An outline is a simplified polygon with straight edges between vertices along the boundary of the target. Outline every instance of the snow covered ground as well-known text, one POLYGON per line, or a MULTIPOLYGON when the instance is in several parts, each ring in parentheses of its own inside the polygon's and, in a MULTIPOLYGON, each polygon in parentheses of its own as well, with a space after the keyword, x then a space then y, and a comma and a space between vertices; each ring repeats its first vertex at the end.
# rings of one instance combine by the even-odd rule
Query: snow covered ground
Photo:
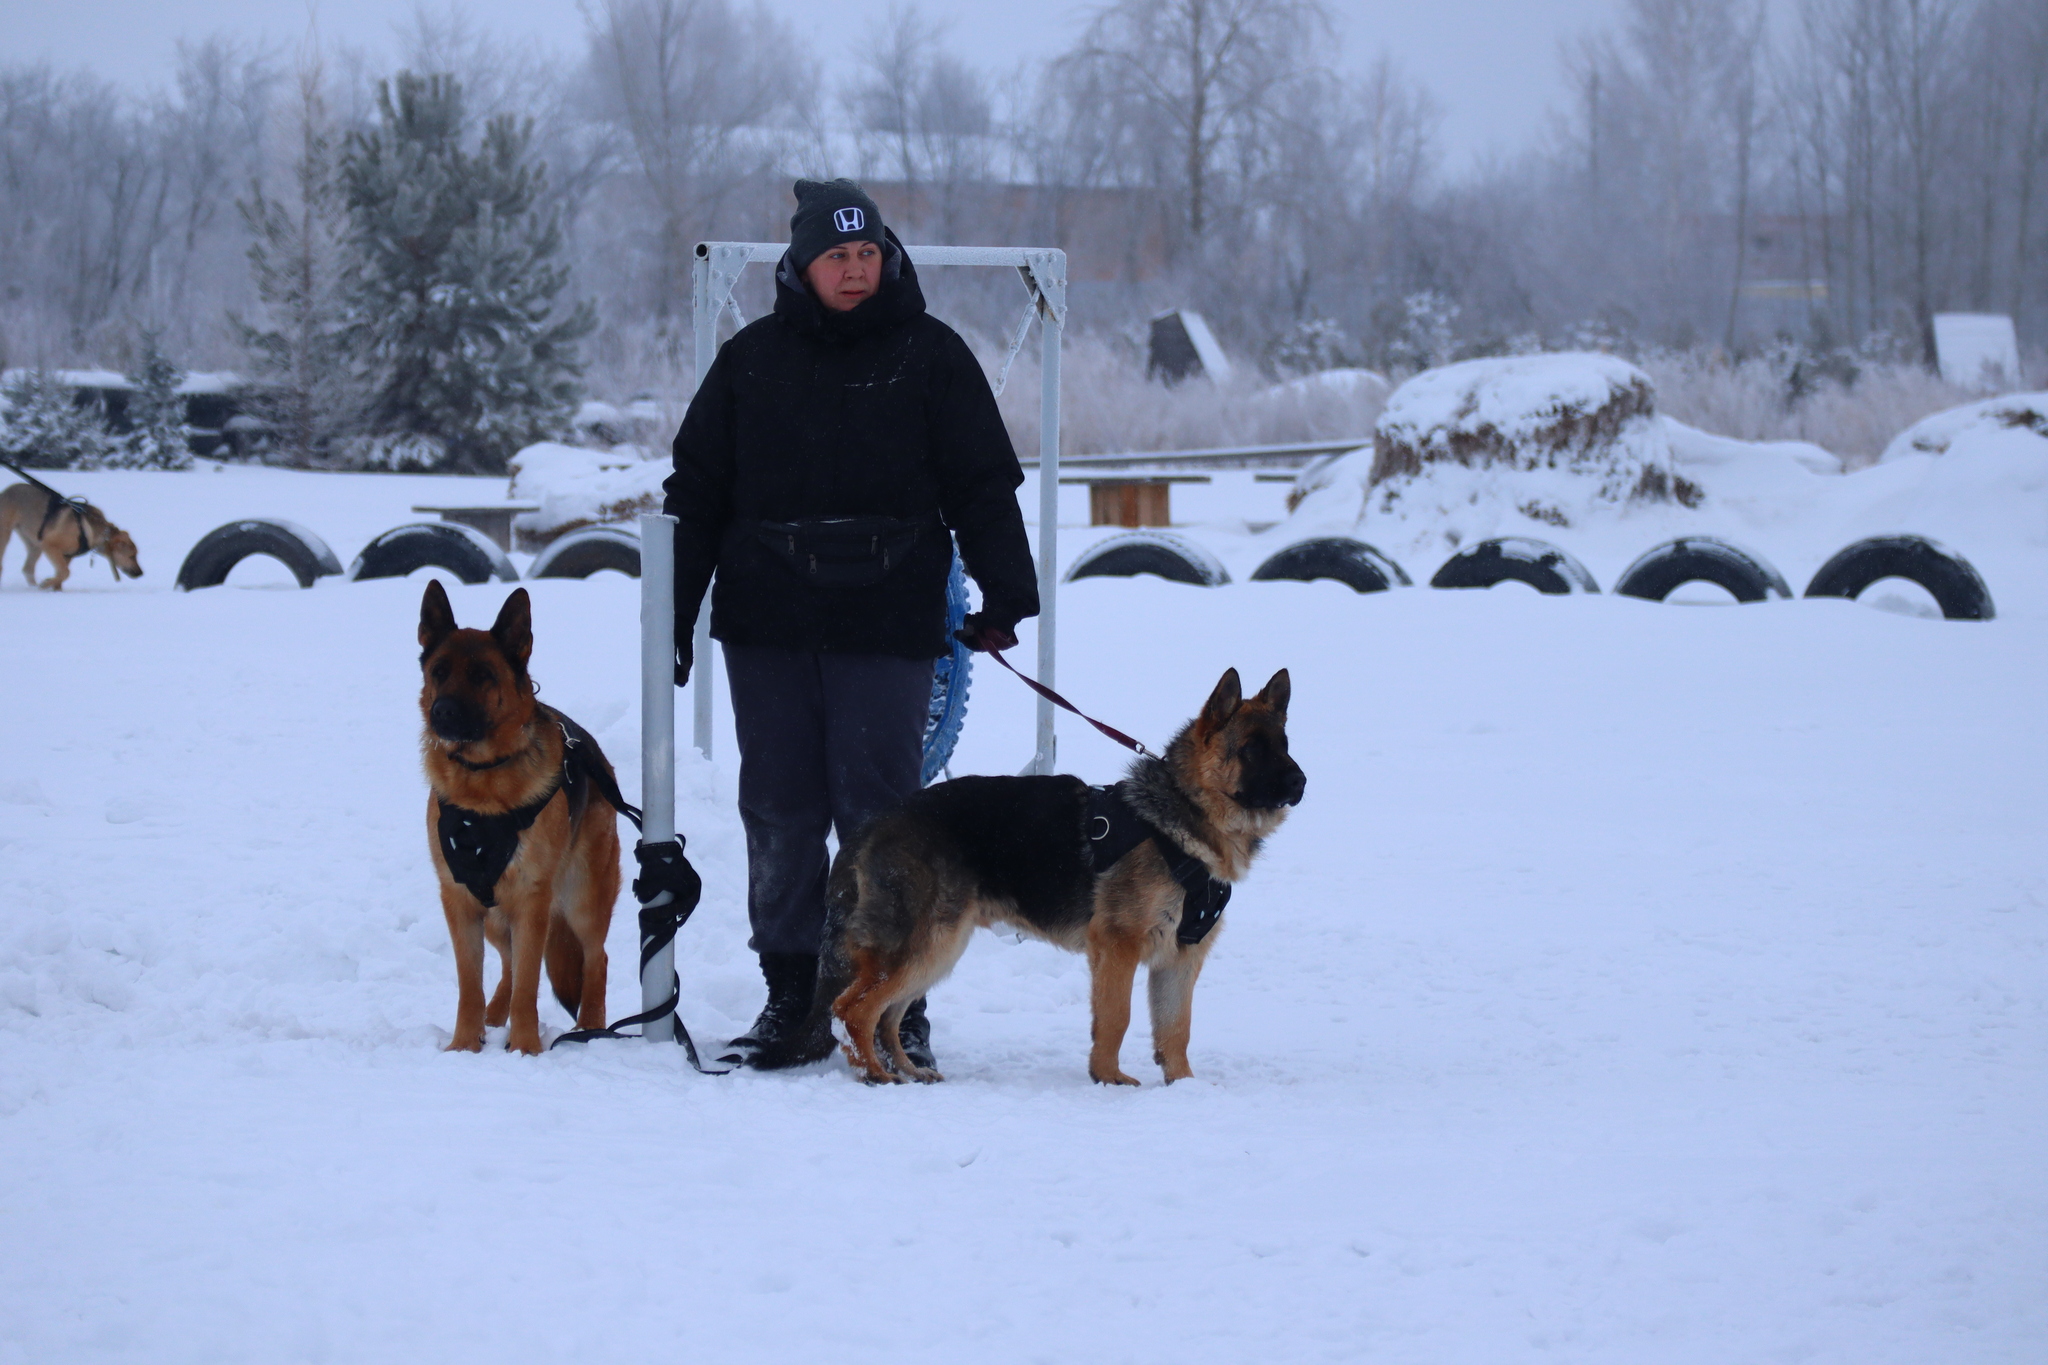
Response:
MULTIPOLYGON (((1088 1085, 1085 967, 1051 948, 983 936, 931 1006, 946 1085, 867 1090, 836 1063, 793 1074, 696 1077, 674 1049, 618 1042, 527 1058, 444 1054, 455 982, 427 856, 417 755, 416 580, 296 589, 253 562, 222 590, 170 593, 178 556, 207 528, 239 515, 284 515, 323 534, 343 561, 449 480, 236 471, 66 476, 136 534, 149 577, 116 586, 84 563, 61 596, 26 592, 10 547, 0 594, 0 675, 8 678, 0 795, 0 1362, 598 1361, 1263 1362, 2039 1362, 2047 1342, 2048 880, 2038 849, 2048 794, 2048 568, 2040 496, 1990 490, 1938 532, 1986 571, 2001 617, 1950 624, 1836 600, 1720 608, 1500 590, 1356 595, 1334 584, 1244 582, 1264 542, 1224 523, 1193 532, 1233 558, 1228 588, 1096 578, 1063 589, 1061 688, 1100 716, 1155 742, 1194 710, 1222 668, 1291 669, 1307 798, 1236 899, 1196 1001, 1193 1082, 1116 1092, 1088 1085)), ((712 763, 685 764, 678 812, 707 894, 680 941, 684 1018, 701 1039, 728 1036, 758 1007, 727 731, 712 763)), ((595 731, 638 795, 634 583, 532 583, 543 694, 595 731)), ((1020 684, 981 669, 954 771, 1013 772, 1029 755, 1032 702, 1020 684)), ((1844 542, 1831 505, 1792 503, 1754 544, 1795 581, 1844 542)), ((1175 492, 1224 521, 1276 518, 1284 488, 1246 482, 1175 492)), ((1571 547, 1605 582, 1667 529, 1649 516, 1571 547)), ((1063 720, 1062 765, 1095 781, 1116 775, 1122 751, 1063 720)), ((613 1015, 637 1009, 629 906, 613 930, 613 1015)), ((487 623, 505 587, 451 588, 461 619, 487 623)), ((1155 1077, 1141 1021, 1125 1052, 1133 1074, 1155 1077)))

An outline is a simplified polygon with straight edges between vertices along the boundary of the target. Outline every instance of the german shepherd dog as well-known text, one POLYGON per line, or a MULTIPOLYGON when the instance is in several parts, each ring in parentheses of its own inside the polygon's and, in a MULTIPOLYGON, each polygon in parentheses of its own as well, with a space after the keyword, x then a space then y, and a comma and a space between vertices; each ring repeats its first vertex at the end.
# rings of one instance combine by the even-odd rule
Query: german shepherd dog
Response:
POLYGON ((608 763, 591 736, 564 715, 538 702, 527 668, 533 645, 529 596, 523 588, 510 594, 490 631, 458 628, 440 582, 428 582, 420 616, 422 749, 428 785, 427 829, 456 961, 459 992, 455 1029, 448 1050, 481 1051, 485 1027, 510 1024, 506 1047, 530 1055, 543 1051, 536 998, 543 961, 554 995, 582 1028, 603 1027, 607 976, 605 940, 621 880, 615 806, 603 793, 618 791, 608 763), (485 941, 496 949, 502 968, 487 1006, 482 985, 485 941))
POLYGON ((143 576, 135 544, 129 533, 113 525, 100 509, 77 498, 65 498, 23 482, 0 491, 0 554, 4 552, 11 536, 18 535, 28 551, 21 570, 31 586, 53 591, 60 590, 70 574, 72 560, 91 551, 106 555, 117 582, 123 574, 135 579, 143 576), (34 569, 39 558, 49 559, 53 574, 38 584, 34 569))
POLYGON ((1197 717, 1180 731, 1160 757, 1140 757, 1116 787, 1095 790, 1073 776, 967 777, 932 786, 870 823, 841 851, 831 871, 819 985, 797 1062, 829 1055, 832 1017, 844 1028, 844 1052, 866 1082, 940 1081, 906 1057, 896 1029, 906 1007, 951 971, 976 926, 1005 926, 1087 955, 1091 974, 1092 1038, 1088 1072, 1097 1083, 1137 1085, 1119 1066, 1136 971, 1146 965, 1155 1059, 1168 1083, 1187 1077, 1192 997, 1229 884, 1243 878, 1261 845, 1303 795, 1306 777, 1289 754, 1285 725, 1291 682, 1284 668, 1247 701, 1235 668, 1224 674, 1197 717))

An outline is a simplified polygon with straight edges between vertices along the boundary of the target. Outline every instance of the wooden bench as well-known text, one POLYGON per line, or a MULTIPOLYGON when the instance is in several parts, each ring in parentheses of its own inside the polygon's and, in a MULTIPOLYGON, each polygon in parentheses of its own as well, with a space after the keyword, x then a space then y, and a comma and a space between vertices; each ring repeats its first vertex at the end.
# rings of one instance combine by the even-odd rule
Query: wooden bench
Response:
POLYGON ((1213 481, 1208 475, 1107 473, 1097 475, 1060 477, 1060 484, 1087 485, 1090 493, 1090 524, 1095 526, 1164 527, 1171 525, 1170 486, 1176 483, 1208 484, 1213 481))

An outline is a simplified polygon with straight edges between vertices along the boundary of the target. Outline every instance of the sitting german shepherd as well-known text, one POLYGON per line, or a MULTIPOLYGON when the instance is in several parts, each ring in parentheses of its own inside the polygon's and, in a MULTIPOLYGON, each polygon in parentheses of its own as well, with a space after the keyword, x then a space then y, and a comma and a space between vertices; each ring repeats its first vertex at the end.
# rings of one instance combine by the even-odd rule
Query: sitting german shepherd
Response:
POLYGON ((1093 1017, 1089 1074, 1097 1083, 1139 1084, 1119 1067, 1136 969, 1146 965, 1154 1050, 1168 1083, 1192 1075, 1187 1056, 1192 994, 1231 888, 1304 791, 1305 775, 1289 755, 1285 724, 1291 682, 1284 668, 1247 701, 1234 668, 1224 674, 1198 716, 1171 741, 1162 757, 1140 757, 1115 787, 1093 789, 1073 776, 967 777, 932 786, 870 823, 841 851, 832 868, 819 983, 800 1056, 780 1060, 784 1066, 829 1055, 831 1016, 845 1027, 845 1055, 866 1082, 940 1081, 906 1056, 896 1029, 906 1007, 952 970, 975 927, 1002 925, 1088 955, 1093 1017))
POLYGON ((91 551, 106 555, 117 582, 123 573, 134 579, 143 576, 134 542, 129 533, 113 525, 98 508, 78 498, 65 498, 47 490, 22 482, 0 491, 0 555, 4 552, 11 536, 18 534, 28 552, 21 570, 31 586, 53 591, 60 590, 71 573, 71 561, 91 551), (39 558, 49 558, 52 576, 38 583, 34 570, 39 558))
POLYGON ((448 1050, 481 1051, 485 1027, 509 1024, 507 1048, 532 1055, 542 1051, 536 996, 543 960, 555 997, 583 1028, 603 1028, 607 979, 606 936, 621 880, 615 814, 625 808, 609 763, 592 737, 567 716, 537 702, 527 668, 533 645, 529 596, 523 588, 510 594, 490 632, 458 628, 440 582, 428 582, 420 615, 422 748, 428 782, 427 827, 457 966, 459 992, 456 1025, 448 1050), (502 972, 487 1006, 482 985, 485 940, 498 951, 502 972))

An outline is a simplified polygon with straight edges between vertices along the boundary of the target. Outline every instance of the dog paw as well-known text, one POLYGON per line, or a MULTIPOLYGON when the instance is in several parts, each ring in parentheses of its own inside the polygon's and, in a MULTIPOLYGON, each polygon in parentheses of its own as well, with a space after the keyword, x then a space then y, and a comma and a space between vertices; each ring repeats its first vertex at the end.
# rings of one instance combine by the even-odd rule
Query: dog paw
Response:
POLYGON ((910 1074, 911 1079, 922 1084, 930 1084, 944 1081, 942 1073, 932 1068, 913 1067, 910 1074))
POLYGON ((1136 1079, 1118 1070, 1105 1074, 1097 1074, 1091 1071, 1091 1078, 1096 1084, 1130 1086, 1135 1087, 1142 1084, 1136 1079))
POLYGON ((473 1037, 466 1037, 458 1035, 447 1044, 443 1051, 481 1052, 483 1045, 483 1037, 480 1031, 473 1037))
POLYGON ((531 1056, 539 1055, 545 1050, 537 1030, 530 1032, 515 1030, 507 1038, 506 1047, 508 1051, 514 1051, 531 1056))
POLYGON ((905 1083, 905 1078, 887 1071, 862 1071, 858 1078, 866 1085, 901 1084, 905 1083))

